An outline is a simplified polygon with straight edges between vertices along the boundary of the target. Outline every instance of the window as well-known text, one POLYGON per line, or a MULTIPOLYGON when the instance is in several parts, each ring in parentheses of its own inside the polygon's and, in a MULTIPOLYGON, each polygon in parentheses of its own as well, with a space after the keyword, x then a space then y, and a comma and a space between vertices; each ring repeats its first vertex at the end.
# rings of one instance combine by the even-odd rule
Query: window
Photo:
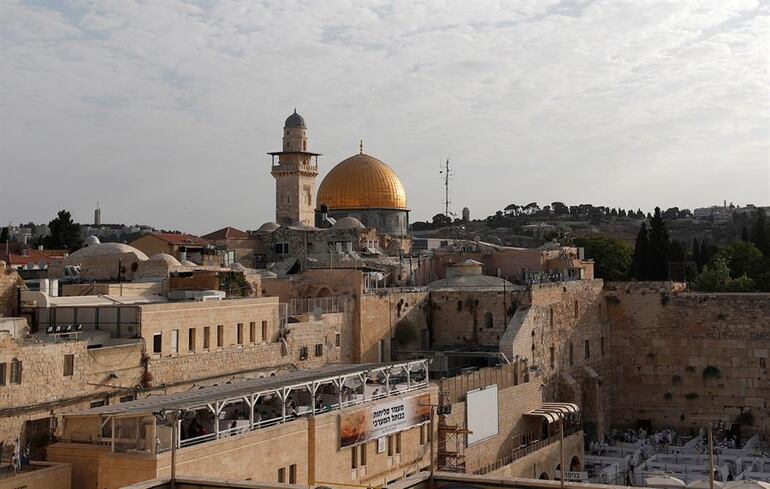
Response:
POLYGON ((203 344, 203 348, 205 349, 209 349, 210 347, 210 327, 205 325, 204 329, 203 344))
POLYGON ((268 333, 268 322, 264 319, 261 324, 261 330, 262 328, 261 335, 261 341, 264 341, 263 342, 267 341, 268 333))
POLYGON ((65 354, 64 357, 63 376, 72 376, 74 372, 74 354, 65 354))
POLYGON ((188 331, 188 351, 192 352, 195 351, 196 347, 196 329, 194 328, 189 328, 188 331))
POLYGON ((289 484, 296 484, 297 471, 297 467, 296 464, 291 464, 289 467, 289 484))
POLYGON ((92 401, 90 404, 90 408, 93 408, 105 406, 105 400, 95 400, 97 401, 92 401))
POLYGON ((602 336, 600 339, 600 353, 603 358, 605 351, 605 338, 602 336))
POLYGON ((396 443, 396 453, 399 454, 401 453, 401 445, 402 447, 401 440, 401 432, 400 432, 395 435, 396 443))
POLYGON ((574 352, 573 345, 574 344, 570 343, 569 348, 569 363, 571 367, 574 363, 574 352))
POLYGON ((550 354, 550 368, 554 368, 555 366, 555 350, 554 346, 552 346, 549 348, 550 354))
POLYGON ((306 346, 304 346, 300 348, 299 354, 300 360, 306 360, 308 356, 308 350, 306 346))
POLYGON ((134 399, 134 395, 130 395, 126 396, 123 396, 119 398, 120 403, 129 402, 130 402, 136 399, 134 399))
POLYGON ((6 380, 6 376, 7 376, 6 372, 7 364, 5 363, 0 363, 0 386, 5 386, 7 381, 6 380))
POLYGON ((278 482, 281 483, 285 483, 285 475, 286 469, 282 467, 278 469, 278 482))
POLYGON ((394 436, 392 435, 388 435, 387 440, 387 450, 388 456, 393 456, 394 454, 394 436))
POLYGON ((586 360, 590 359, 590 347, 589 340, 587 339, 585 340, 584 341, 584 357, 586 360))
POLYGON ((243 323, 237 323, 237 344, 242 346, 243 342, 243 323))
POLYGON ((426 442, 426 431, 427 424, 424 424, 419 427, 420 431, 420 442, 419 440, 420 445, 424 445, 426 442))
POLYGON ((380 340, 378 344, 378 362, 382 362, 385 361, 385 342, 384 340, 380 340))
POLYGON ((221 348, 222 346, 223 348, 224 338, 224 325, 217 325, 217 347, 221 348))
POLYGON ((351 468, 355 470, 358 466, 357 446, 356 448, 355 446, 351 448, 351 468))
POLYGON ((318 357, 322 356, 323 354, 323 344, 316 344, 315 347, 315 356, 318 357))
POLYGON ((171 331, 171 353, 178 353, 179 349, 179 331, 180 330, 176 329, 171 331))
POLYGON ((484 316, 484 322, 485 328, 489 329, 493 329, 494 322, 492 313, 488 312, 486 312, 484 316))
POLYGON ((578 318, 579 312, 579 305, 577 300, 575 300, 574 303, 574 314, 575 318, 578 318))
POLYGON ((366 466, 367 462, 367 445, 368 444, 364 443, 359 446, 360 458, 360 466, 366 466))
POLYGON ((153 353, 158 354, 162 353, 162 334, 161 332, 157 332, 153 334, 153 353))
POLYGON ((289 254, 289 243, 276 243, 275 246, 275 253, 280 255, 289 254))
MULTIPOLYGON (((765 369, 767 368, 766 362, 766 358, 762 357, 760 357, 759 360, 759 364, 760 368, 765 369)), ((2 379, 0 379, 0 385, 2 385, 2 379)), ((4 378, 4 374, 3 372, 3 376, 4 378)))
POLYGON ((336 347, 340 347, 341 345, 341 333, 337 332, 335 334, 335 345, 336 347))
POLYGON ((549 311, 550 319, 550 326, 553 327, 554 325, 554 314, 553 307, 551 307, 549 311))
POLYGON ((249 339, 250 343, 255 343, 256 341, 256 322, 251 321, 249 325, 250 326, 249 335, 249 339))

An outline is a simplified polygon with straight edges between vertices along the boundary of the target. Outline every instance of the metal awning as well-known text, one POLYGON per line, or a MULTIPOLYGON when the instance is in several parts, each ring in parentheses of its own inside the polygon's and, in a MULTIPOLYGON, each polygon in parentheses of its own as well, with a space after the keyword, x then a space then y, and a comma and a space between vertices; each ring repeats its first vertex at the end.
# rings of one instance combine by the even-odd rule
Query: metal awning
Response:
POLYGON ((569 414, 575 414, 580 412, 580 409, 578 405, 573 403, 543 403, 540 408, 535 409, 525 414, 528 415, 541 417, 545 419, 550 423, 557 422, 560 418, 569 414))

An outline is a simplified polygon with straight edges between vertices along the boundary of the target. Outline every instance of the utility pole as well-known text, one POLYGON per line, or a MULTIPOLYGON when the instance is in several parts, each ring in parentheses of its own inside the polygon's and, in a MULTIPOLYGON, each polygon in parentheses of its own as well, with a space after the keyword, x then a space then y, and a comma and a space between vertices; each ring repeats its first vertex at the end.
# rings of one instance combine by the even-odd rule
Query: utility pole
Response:
MULTIPOLYGON (((178 429, 178 413, 179 415, 178 409, 175 408, 172 413, 171 419, 172 425, 172 436, 171 459, 171 474, 170 489, 176 489, 176 453, 178 441, 179 434, 178 429)), ((218 418, 216 421, 218 422, 218 418)))
POLYGON ((448 218, 450 214, 449 211, 449 206, 450 202, 449 195, 449 180, 453 175, 450 169, 450 161, 448 158, 442 166, 440 173, 444 176, 445 196, 444 204, 445 210, 444 215, 448 218))
POLYGON ((565 476, 566 472, 564 464, 564 414, 562 413, 559 418, 560 426, 560 466, 561 470, 560 477, 560 485, 561 489, 564 489, 565 485, 565 476))
POLYGON ((707 424, 708 459, 709 469, 709 489, 714 489, 714 474, 713 451, 713 423, 719 420, 719 417, 707 416, 699 416, 692 419, 706 422, 707 424))

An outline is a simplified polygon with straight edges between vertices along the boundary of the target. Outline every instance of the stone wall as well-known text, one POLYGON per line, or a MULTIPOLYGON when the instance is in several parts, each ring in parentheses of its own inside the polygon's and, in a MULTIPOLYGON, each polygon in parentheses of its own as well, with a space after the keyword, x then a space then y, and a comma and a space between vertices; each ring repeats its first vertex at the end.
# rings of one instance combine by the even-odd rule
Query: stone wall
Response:
MULTIPOLYGON (((543 403, 541 382, 537 379, 534 381, 506 387, 498 386, 498 435, 489 439, 480 441, 464 448, 466 473, 472 473, 479 469, 490 465, 510 455, 518 439, 517 435, 540 431, 540 421, 536 418, 525 417, 524 414, 539 407, 543 403)), ((442 425, 467 427, 465 395, 461 400, 452 404, 452 414, 440 417, 442 425)), ((448 450, 453 450, 451 436, 439 431, 439 439, 448 438, 448 450)), ((513 376, 513 369, 509 368, 509 375, 513 376)))
POLYGON ((32 462, 31 467, 35 470, 25 471, 18 475, 6 478, 0 478, 0 489, 32 489, 36 488, 55 489, 71 489, 71 466, 68 464, 53 464, 41 462, 32 462))
POLYGON ((361 363, 385 361, 391 358, 391 348, 420 348, 420 340, 427 329, 426 317, 428 310, 428 292, 405 292, 400 289, 381 289, 362 295, 361 300, 357 344, 358 359, 361 363), (397 326, 401 320, 410 322, 416 330, 417 340, 408 345, 390 344, 397 326), (383 341, 384 355, 380 359, 380 341, 383 341))
POLYGON ((4 262, 0 261, 0 316, 14 316, 18 314, 17 301, 17 290, 19 287, 26 288, 22 279, 16 271, 5 267, 4 262))
POLYGON ((742 423, 742 432, 767 432, 770 428, 770 382, 767 368, 770 351, 770 294, 719 294, 681 293, 664 284, 646 283, 608 283, 605 291, 608 313, 612 331, 610 348, 613 361, 613 383, 617 392, 611 404, 613 421, 619 425, 634 426, 638 420, 651 420, 655 429, 671 426, 685 430, 692 428, 697 430, 704 422, 696 420, 696 416, 718 416, 732 423, 742 423))
MULTIPOLYGON (((500 478, 519 477, 533 479, 544 479, 553 480, 557 469, 560 465, 560 446, 558 442, 548 445, 532 453, 485 475, 489 477, 500 478)), ((583 436, 579 432, 564 437, 565 466, 576 467, 575 462, 579 463, 581 470, 584 465, 583 436)), ((601 486, 605 488, 612 486, 601 486)))
POLYGON ((6 364, 6 385, 0 387, 0 441, 11 442, 20 435, 24 438, 24 426, 26 421, 37 420, 64 413, 87 409, 92 401, 117 402, 119 397, 133 394, 133 388, 139 384, 142 372, 141 361, 141 347, 138 343, 106 348, 88 350, 85 341, 69 341, 55 344, 26 340, 16 341, 5 335, 0 335, 0 364, 6 364), (21 384, 10 384, 10 365, 15 358, 21 362, 21 384), (65 355, 72 355, 72 375, 64 375, 65 355))
POLYGON ((497 347, 507 327, 509 318, 518 306, 520 293, 515 291, 441 291, 430 292, 432 319, 432 345, 437 346, 478 346, 497 347))
POLYGON ((609 354, 610 329, 602 296, 603 281, 599 280, 576 281, 533 285, 529 297, 529 305, 521 306, 512 319, 500 343, 500 348, 511 360, 524 359, 530 369, 540 372, 547 387, 544 392, 548 401, 576 402, 582 406, 588 437, 602 436, 609 421, 609 411, 604 409, 611 401, 612 391, 608 376, 611 371, 611 360, 609 354))

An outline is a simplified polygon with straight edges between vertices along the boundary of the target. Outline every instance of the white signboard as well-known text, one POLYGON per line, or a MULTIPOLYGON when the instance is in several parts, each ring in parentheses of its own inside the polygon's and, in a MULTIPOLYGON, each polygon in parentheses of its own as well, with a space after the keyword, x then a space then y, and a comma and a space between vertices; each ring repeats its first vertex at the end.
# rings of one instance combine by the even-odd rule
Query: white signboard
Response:
POLYGON ((466 401, 466 428, 472 432, 467 435, 467 443, 469 446, 477 442, 496 436, 498 433, 498 392, 497 385, 492 385, 485 388, 467 392, 466 401))
MULTIPOLYGON (((575 481, 587 481, 588 479, 587 472, 581 471, 565 471, 566 479, 564 480, 575 481)), ((554 478, 561 480, 561 471, 555 471, 554 478)))

